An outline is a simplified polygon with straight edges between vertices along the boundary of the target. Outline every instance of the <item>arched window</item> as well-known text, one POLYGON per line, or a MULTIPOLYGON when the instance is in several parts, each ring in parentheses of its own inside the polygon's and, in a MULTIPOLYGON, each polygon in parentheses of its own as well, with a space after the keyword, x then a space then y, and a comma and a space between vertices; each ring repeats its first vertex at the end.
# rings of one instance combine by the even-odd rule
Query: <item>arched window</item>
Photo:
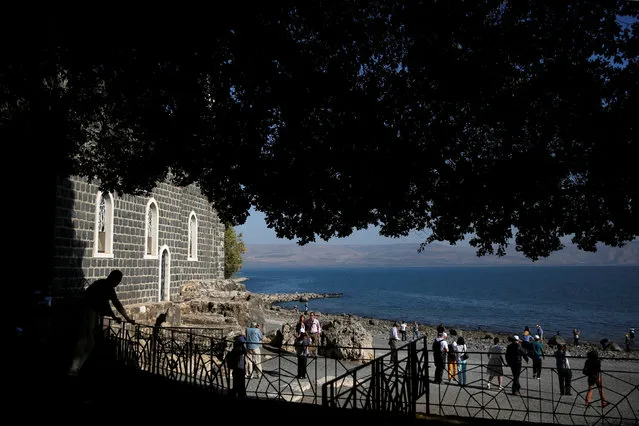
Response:
POLYGON ((96 199, 95 226, 94 231, 94 238, 93 257, 113 257, 113 231, 114 205, 113 198, 109 192, 98 192, 96 199))
POLYGON ((148 202, 146 207, 145 226, 145 239, 144 258, 157 258, 158 254, 159 210, 156 202, 152 197, 148 202))
POLYGON ((191 212, 189 216, 188 229, 188 260, 197 261, 197 253, 198 229, 197 218, 194 212, 191 212))

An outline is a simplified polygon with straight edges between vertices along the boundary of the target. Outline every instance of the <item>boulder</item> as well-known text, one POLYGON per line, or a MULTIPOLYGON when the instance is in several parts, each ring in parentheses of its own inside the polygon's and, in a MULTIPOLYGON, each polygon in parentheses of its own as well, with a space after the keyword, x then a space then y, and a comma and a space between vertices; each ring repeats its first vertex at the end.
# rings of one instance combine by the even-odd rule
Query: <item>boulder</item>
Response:
POLYGON ((617 352, 621 352, 624 351, 617 343, 613 342, 609 342, 605 349, 607 351, 617 352))
POLYGON ((374 359, 373 342, 373 338, 370 332, 366 329, 362 323, 352 317, 348 317, 342 320, 334 320, 322 325, 323 331, 323 344, 319 350, 319 354, 331 358, 338 359, 367 361, 374 359))
POLYGON ((566 343, 565 339, 561 336, 560 335, 557 335, 553 336, 549 339, 548 344, 550 346, 555 346, 562 345, 566 344, 566 343))

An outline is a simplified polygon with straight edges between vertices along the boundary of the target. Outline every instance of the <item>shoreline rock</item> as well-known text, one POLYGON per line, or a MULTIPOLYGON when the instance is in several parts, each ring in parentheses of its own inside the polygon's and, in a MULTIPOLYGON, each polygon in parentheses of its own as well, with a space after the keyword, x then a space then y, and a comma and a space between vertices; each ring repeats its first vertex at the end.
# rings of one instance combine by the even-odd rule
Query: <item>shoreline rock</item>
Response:
MULTIPOLYGON (((373 337, 373 346, 383 348, 388 347, 388 334, 390 329, 395 321, 388 319, 369 317, 361 317, 347 313, 339 314, 329 314, 315 311, 316 316, 322 323, 347 319, 361 323, 373 337)), ((511 335, 503 332, 477 329, 464 329, 443 323, 445 328, 449 335, 449 342, 452 342, 453 335, 464 336, 469 352, 487 352, 493 343, 493 337, 498 337, 503 348, 509 343, 508 339, 511 335), (454 333, 449 332, 454 329, 454 333)), ((639 350, 636 346, 628 352, 618 347, 612 347, 606 350, 602 350, 599 344, 582 339, 579 347, 575 347, 570 343, 571 338, 568 342, 568 350, 573 357, 585 357, 588 352, 594 349, 598 351, 601 357, 620 359, 639 359, 639 350)), ((295 323, 302 312, 296 312, 292 309, 287 309, 277 305, 277 303, 289 301, 291 296, 285 293, 267 295, 270 304, 264 314, 273 325, 281 323, 295 323)), ((437 325, 429 324, 418 324, 420 335, 426 334, 429 345, 436 335, 437 325)), ((554 336, 544 336, 544 352, 547 357, 553 355, 555 348, 548 343, 554 336)), ((409 328, 408 337, 412 336, 412 331, 408 323, 409 328)), ((327 297, 325 294, 320 297, 327 297)))
MULTIPOLYGON (((303 310, 285 309, 277 303, 333 297, 341 297, 342 293, 288 293, 266 294, 249 292, 242 282, 247 279, 237 279, 194 281, 185 284, 179 296, 169 302, 133 305, 126 307, 137 322, 153 325, 159 313, 166 313, 167 325, 201 327, 221 332, 221 336, 230 339, 244 332, 245 327, 254 322, 262 325, 266 343, 289 344, 293 338, 292 332, 303 310)), ((326 333, 328 346, 334 348, 341 344, 346 346, 353 344, 362 348, 372 347, 381 349, 388 348, 388 334, 394 320, 380 318, 362 317, 346 313, 340 314, 327 314, 315 310, 316 315, 326 329, 332 329, 332 333, 326 333)), ((491 346, 493 337, 499 337, 503 348, 507 345, 508 334, 489 330, 467 330, 444 324, 451 338, 455 334, 464 336, 469 352, 487 352, 491 346)), ((599 344, 585 341, 577 349, 569 344, 569 352, 576 357, 585 356, 590 349, 597 349, 602 357, 625 359, 639 359, 639 350, 624 351, 602 350, 599 344)), ((436 324, 419 324, 419 332, 426 335, 429 345, 436 334, 436 324)), ((546 356, 552 355, 554 348, 549 346, 546 337, 544 348, 546 356)), ((360 352, 362 360, 368 357, 366 350, 360 352)), ((355 350, 345 356, 359 356, 355 350)), ((412 336, 410 329, 408 335, 412 336)))

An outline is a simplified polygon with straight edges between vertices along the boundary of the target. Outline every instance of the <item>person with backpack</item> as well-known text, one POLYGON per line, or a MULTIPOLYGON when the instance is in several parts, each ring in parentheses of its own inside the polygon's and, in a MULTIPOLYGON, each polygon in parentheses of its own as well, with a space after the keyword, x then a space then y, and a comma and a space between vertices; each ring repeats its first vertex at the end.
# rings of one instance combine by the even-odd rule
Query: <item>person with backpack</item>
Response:
POLYGON ((449 345, 449 349, 447 357, 447 366, 448 378, 449 382, 457 381, 458 364, 457 363, 457 344, 454 339, 453 342, 449 345))
POLYGON ((439 332, 437 338, 433 342, 432 347, 433 355, 433 359, 435 366, 435 375, 433 383, 437 384, 441 384, 442 382, 443 373, 446 367, 446 363, 448 350, 448 345, 446 339, 448 334, 442 331, 443 332, 439 332))
POLYGON ((465 339, 461 336, 459 336, 456 342, 456 349, 458 372, 458 381, 461 386, 465 386, 467 382, 467 377, 466 373, 467 367, 467 361, 469 357, 467 353, 467 346, 465 343, 465 339))
POLYGON ((558 346, 558 348, 554 354, 556 361, 557 372, 559 381, 560 395, 572 395, 571 390, 571 386, 572 372, 570 366, 569 359, 570 355, 567 349, 567 344, 563 344, 558 346))

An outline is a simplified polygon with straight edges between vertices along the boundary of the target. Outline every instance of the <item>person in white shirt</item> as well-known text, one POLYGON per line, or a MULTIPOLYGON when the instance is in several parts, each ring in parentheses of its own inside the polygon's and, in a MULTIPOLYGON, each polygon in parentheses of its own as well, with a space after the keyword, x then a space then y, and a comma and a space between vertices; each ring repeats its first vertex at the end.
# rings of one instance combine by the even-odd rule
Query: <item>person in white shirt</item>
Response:
POLYGON ((400 326, 401 338, 402 341, 406 341, 407 339, 407 323, 404 321, 403 320, 400 326))
POLYGON ((395 363, 397 363, 398 359, 397 352, 397 341, 399 341, 398 328, 398 324, 394 323, 390 330, 389 335, 389 344, 391 351, 391 361, 395 363))
POLYGON ((438 333, 438 337, 434 340, 432 350, 433 348, 433 357, 435 365, 435 374, 434 383, 439 385, 442 381, 443 373, 446 367, 447 358, 448 346, 446 339, 447 337, 447 333, 443 332, 438 333))
POLYGON ((317 349, 319 345, 320 341, 321 331, 322 331, 320 321, 316 317, 314 312, 310 312, 309 317, 305 325, 305 330, 309 335, 311 339, 312 343, 309 347, 309 356, 313 357, 317 357, 317 349))

